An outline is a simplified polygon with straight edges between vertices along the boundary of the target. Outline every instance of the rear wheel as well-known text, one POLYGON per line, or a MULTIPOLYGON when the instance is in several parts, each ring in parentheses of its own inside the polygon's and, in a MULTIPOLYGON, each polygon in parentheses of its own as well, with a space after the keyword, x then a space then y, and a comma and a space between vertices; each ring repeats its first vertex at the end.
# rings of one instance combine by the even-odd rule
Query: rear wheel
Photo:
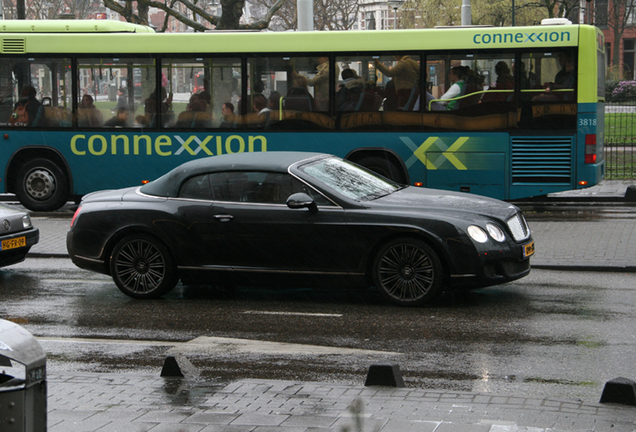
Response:
POLYGON ((118 288, 125 294, 133 298, 148 299, 160 297, 173 289, 178 280, 176 268, 168 250, 162 243, 150 236, 140 234, 126 237, 117 243, 111 255, 110 262, 111 275, 118 288))
POLYGON ((33 211, 51 211, 56 210, 63 206, 66 202, 68 197, 68 178, 62 169, 55 163, 47 159, 42 158, 38 158, 27 162, 21 167, 17 174, 16 189, 16 195, 23 206, 33 211))
POLYGON ((425 243, 416 239, 401 238, 386 244, 379 252, 374 262, 373 269, 373 278, 375 285, 380 291, 383 296, 393 303, 403 306, 417 306, 425 303, 436 297, 442 291, 442 269, 440 261, 435 252, 425 243))

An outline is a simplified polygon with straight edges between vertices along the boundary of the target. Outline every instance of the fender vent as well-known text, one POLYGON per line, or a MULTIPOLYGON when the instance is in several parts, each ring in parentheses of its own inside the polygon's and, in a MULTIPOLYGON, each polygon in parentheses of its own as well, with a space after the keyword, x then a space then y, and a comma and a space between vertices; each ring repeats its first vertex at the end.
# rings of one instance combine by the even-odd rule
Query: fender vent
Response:
POLYGON ((26 52, 26 42, 24 38, 6 38, 2 39, 2 43, 1 48, 3 54, 22 54, 26 52))

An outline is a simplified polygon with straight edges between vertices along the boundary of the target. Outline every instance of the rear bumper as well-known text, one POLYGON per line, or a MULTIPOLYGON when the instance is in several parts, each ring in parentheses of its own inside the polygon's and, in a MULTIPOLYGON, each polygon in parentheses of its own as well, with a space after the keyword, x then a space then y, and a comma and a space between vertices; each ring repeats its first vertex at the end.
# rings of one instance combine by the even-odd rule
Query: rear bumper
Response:
POLYGON ((23 231, 0 237, 0 241, 8 240, 25 237, 26 242, 26 246, 7 250, 0 250, 0 267, 11 265, 24 261, 25 258, 31 247, 39 242, 39 229, 35 228, 32 228, 26 231, 23 231))

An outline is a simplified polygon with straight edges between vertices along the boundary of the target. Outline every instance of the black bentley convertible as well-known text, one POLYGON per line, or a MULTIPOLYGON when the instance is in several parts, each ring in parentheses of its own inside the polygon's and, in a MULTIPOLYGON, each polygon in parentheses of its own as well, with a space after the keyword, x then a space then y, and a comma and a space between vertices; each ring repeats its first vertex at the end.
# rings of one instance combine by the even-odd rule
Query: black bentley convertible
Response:
POLYGON ((79 267, 111 275, 120 290, 134 298, 156 298, 170 291, 180 280, 185 284, 233 285, 374 286, 389 300, 400 305, 418 305, 427 302, 445 289, 485 287, 518 279, 529 274, 534 245, 525 217, 516 206, 501 201, 473 195, 400 185, 349 162, 328 154, 289 152, 264 152, 214 156, 185 163, 152 182, 140 187, 98 192, 85 196, 75 214, 67 240, 67 247, 74 263, 79 267))

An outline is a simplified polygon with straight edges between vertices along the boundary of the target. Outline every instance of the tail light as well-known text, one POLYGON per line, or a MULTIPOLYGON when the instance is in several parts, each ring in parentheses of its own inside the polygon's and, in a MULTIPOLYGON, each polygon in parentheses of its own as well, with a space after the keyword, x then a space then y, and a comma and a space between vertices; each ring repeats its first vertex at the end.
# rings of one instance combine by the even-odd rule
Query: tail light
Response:
POLYGON ((585 164, 591 164, 596 163, 596 134, 589 134, 585 136, 585 164))
POLYGON ((78 217, 81 210, 81 206, 78 206, 78 207, 73 216, 71 222, 70 227, 74 227, 73 226, 77 218, 78 217))

